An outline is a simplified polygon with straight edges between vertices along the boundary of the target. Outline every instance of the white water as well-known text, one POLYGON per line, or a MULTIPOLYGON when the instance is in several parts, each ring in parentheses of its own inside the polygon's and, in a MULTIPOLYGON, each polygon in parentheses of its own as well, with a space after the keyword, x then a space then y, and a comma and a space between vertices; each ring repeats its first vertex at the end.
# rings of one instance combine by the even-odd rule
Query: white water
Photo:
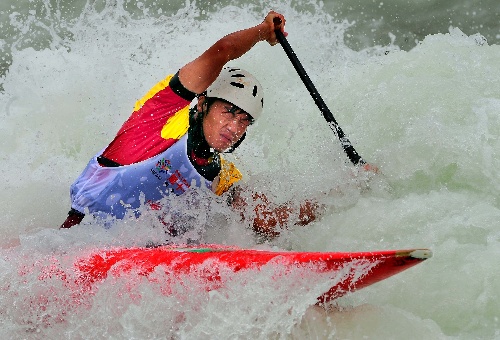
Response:
MULTIPOLYGON (((155 287, 138 282, 140 297, 123 294, 123 282, 104 284, 95 296, 84 299, 87 307, 70 307, 66 289, 56 277, 42 285, 37 278, 41 266, 55 256, 58 261, 67 261, 98 246, 143 244, 161 237, 148 216, 105 230, 94 220, 65 232, 57 230, 69 207, 68 188, 93 154, 108 143, 130 113, 134 103, 150 86, 207 48, 223 34, 258 23, 269 9, 269 5, 205 7, 181 3, 163 7, 163 16, 137 9, 133 17, 120 4, 96 4, 70 19, 61 19, 72 7, 46 2, 36 2, 37 9, 26 16, 15 16, 16 9, 2 9, 3 22, 26 32, 15 39, 3 39, 1 49, 11 48, 12 62, 1 82, 0 103, 1 244, 0 323, 3 338, 278 338, 387 339, 500 338, 500 275, 496 269, 500 252, 500 172, 500 117, 500 46, 486 43, 479 35, 464 35, 458 27, 445 34, 431 33, 412 50, 402 51, 395 46, 376 47, 355 51, 343 44, 345 32, 351 28, 319 6, 303 3, 291 6, 281 2, 272 6, 287 16, 288 39, 325 101, 361 155, 383 171, 366 185, 363 174, 356 175, 281 48, 261 44, 236 63, 258 76, 267 91, 265 113, 233 158, 247 177, 246 185, 264 192, 276 202, 316 198, 328 205, 322 219, 304 228, 292 226, 269 246, 296 250, 357 251, 397 248, 429 247, 434 251, 434 258, 397 276, 338 300, 337 307, 328 312, 310 307, 311 296, 290 293, 293 281, 265 291, 261 278, 234 283, 225 294, 191 294, 189 299, 159 298, 155 287), (31 299, 45 294, 54 296, 45 311, 31 299), (43 322, 43 314, 53 317, 63 310, 65 322, 43 322), (19 269, 38 260, 31 275, 20 276, 19 269), (26 38, 38 30, 46 34, 26 38), (337 189, 327 197, 320 193, 337 189), (36 43, 47 40, 41 50, 36 43)), ((246 226, 222 202, 217 201, 193 213, 208 242, 261 247, 246 226)))

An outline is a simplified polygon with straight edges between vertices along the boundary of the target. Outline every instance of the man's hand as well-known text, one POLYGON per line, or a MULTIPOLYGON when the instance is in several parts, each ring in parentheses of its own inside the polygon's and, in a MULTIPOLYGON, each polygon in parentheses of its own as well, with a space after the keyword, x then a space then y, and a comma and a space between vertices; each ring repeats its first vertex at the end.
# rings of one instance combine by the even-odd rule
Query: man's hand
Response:
POLYGON ((285 25, 286 21, 283 15, 274 11, 270 11, 260 26, 262 27, 260 32, 260 36, 262 40, 266 40, 272 47, 278 43, 275 32, 276 30, 280 30, 286 37, 287 34, 284 30, 285 25))
POLYGON ((375 174, 379 174, 380 172, 379 168, 377 166, 367 163, 365 163, 362 167, 364 171, 371 172, 375 174))

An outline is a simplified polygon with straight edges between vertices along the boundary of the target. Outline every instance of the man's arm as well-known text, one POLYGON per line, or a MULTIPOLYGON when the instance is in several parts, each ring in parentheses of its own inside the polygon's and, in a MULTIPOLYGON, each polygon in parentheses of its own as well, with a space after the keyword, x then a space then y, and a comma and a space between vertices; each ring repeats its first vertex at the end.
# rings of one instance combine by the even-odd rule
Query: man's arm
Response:
POLYGON ((288 225, 294 224, 297 225, 306 225, 316 220, 322 212, 322 206, 315 202, 308 200, 304 201, 297 206, 293 204, 286 204, 278 205, 269 201, 265 194, 259 193, 253 193, 250 198, 245 198, 241 188, 235 186, 232 196, 231 206, 241 213, 243 218, 252 218, 252 226, 255 232, 265 237, 270 238, 277 237, 280 233, 280 229, 284 229, 288 225))
POLYGON ((243 55, 247 52, 259 41, 266 41, 273 46, 278 42, 274 30, 279 29, 284 32, 285 21, 284 16, 271 10, 266 17, 263 22, 256 26, 229 34, 219 40, 196 59, 182 67, 179 72, 179 78, 184 87, 193 92, 199 94, 204 92, 215 80, 226 63, 243 55), (273 19, 277 17, 280 18, 282 23, 278 25, 274 24, 273 19))
POLYGON ((269 238, 277 237, 280 233, 279 230, 286 228, 286 224, 306 225, 316 220, 319 213, 320 204, 310 201, 305 201, 301 203, 299 207, 292 207, 287 204, 278 205, 270 203, 264 194, 258 194, 254 193, 253 196, 254 202, 258 202, 254 208, 255 217, 253 219, 253 227, 254 231, 263 236, 269 238))

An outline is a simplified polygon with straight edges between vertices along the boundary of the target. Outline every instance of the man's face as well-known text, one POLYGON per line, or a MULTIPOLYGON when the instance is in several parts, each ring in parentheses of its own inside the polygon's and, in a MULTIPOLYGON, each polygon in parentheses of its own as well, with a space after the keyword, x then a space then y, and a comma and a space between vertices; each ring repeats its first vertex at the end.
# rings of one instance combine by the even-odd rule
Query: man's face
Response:
POLYGON ((210 147, 219 152, 225 151, 235 144, 243 135, 252 121, 251 117, 247 113, 230 103, 220 100, 216 100, 211 106, 208 113, 203 120, 203 130, 205 138, 210 147))

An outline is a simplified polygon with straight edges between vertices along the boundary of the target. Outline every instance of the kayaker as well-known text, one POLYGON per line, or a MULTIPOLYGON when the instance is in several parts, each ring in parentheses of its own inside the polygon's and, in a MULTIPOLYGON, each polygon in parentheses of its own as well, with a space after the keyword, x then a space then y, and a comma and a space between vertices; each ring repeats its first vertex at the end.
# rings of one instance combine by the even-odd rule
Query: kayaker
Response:
MULTIPOLYGON (((281 14, 271 11, 259 25, 232 33, 223 37, 198 57, 184 66, 174 75, 169 76, 157 84, 141 99, 137 102, 133 113, 123 125, 112 142, 104 149, 92 158, 81 174, 71 187, 71 209, 61 228, 69 228, 81 222, 87 212, 93 215, 110 215, 120 219, 141 206, 141 200, 157 208, 156 202, 171 193, 182 194, 193 184, 210 188, 217 196, 231 190, 233 206, 241 210, 246 204, 237 194, 233 184, 243 177, 233 164, 224 160, 220 153, 234 150, 245 138, 246 130, 261 114, 264 102, 262 85, 248 72, 225 64, 232 60, 241 57, 260 41, 266 41, 272 46, 277 44, 275 30, 279 29, 284 33, 285 17, 281 14), (274 24, 273 18, 281 18, 281 24, 274 24), (196 105, 190 109, 190 104, 197 97, 196 105)), ((254 194, 253 199, 258 203, 254 204, 253 226, 258 233, 276 235, 275 227, 289 222, 289 217, 293 215, 299 225, 313 221, 318 205, 311 202, 302 203, 295 211, 286 205, 272 205, 263 194, 254 194)))

